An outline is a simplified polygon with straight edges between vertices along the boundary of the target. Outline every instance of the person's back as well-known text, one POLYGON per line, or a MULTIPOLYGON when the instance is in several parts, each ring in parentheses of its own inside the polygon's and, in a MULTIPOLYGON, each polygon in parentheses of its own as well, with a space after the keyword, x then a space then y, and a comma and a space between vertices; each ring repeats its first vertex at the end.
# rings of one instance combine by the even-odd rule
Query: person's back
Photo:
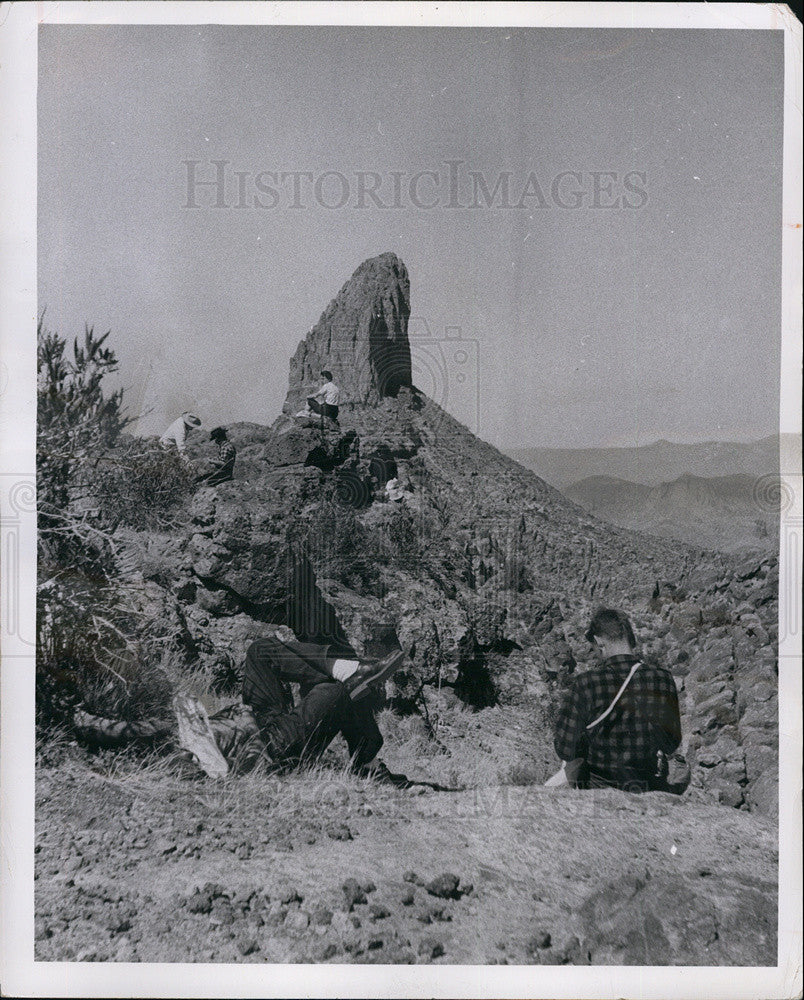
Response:
POLYGON ((624 614, 608 609, 600 609, 593 619, 587 637, 596 643, 603 657, 603 663, 576 677, 556 719, 555 750, 563 761, 584 759, 586 775, 582 782, 638 790, 656 786, 657 751, 671 755, 681 743, 680 717, 675 682, 669 671, 657 664, 644 662, 636 654, 632 628, 624 614))
POLYGON ((175 446, 181 455, 185 452, 185 444, 188 430, 199 428, 202 424, 199 418, 193 414, 186 412, 174 421, 173 421, 161 436, 159 440, 160 444, 166 447, 175 446))
POLYGON ((606 780, 620 784, 629 780, 645 780, 655 772, 657 749, 670 755, 679 745, 677 694, 672 674, 660 666, 639 661, 634 655, 612 656, 602 664, 578 676, 573 684, 573 697, 579 706, 574 710, 590 722, 596 719, 606 711, 636 662, 640 664, 612 712, 598 725, 584 736, 575 754, 564 742, 558 752, 585 757, 590 771, 606 780))

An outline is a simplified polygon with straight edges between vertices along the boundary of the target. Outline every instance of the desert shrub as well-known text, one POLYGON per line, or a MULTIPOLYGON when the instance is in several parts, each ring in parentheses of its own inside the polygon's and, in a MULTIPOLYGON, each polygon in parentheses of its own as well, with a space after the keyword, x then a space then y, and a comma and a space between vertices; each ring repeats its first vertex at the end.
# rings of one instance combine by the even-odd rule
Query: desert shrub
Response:
POLYGON ((161 663, 146 646, 124 648, 110 654, 101 669, 96 669, 82 678, 81 690, 83 705, 90 713, 107 718, 135 721, 170 718, 170 709, 173 692, 173 685, 161 663))
POLYGON ((421 559, 423 540, 420 522, 406 506, 396 506, 389 514, 385 523, 385 530, 388 548, 388 553, 392 560, 403 566, 416 563, 421 559))
POLYGON ((501 589, 512 591, 516 593, 524 593, 532 591, 534 588, 532 572, 528 564, 522 557, 512 554, 506 554, 499 575, 501 589))
POLYGON ((376 545, 371 534, 357 517, 354 509, 327 498, 309 508, 304 521, 295 526, 291 534, 291 540, 300 542, 318 576, 334 579, 357 590, 373 585, 377 577, 376 545))
POLYGON ((129 439, 113 451, 106 454, 98 461, 92 480, 92 492, 103 521, 112 531, 120 524, 137 529, 159 529, 168 525, 180 504, 189 498, 194 488, 194 476, 191 467, 174 451, 169 451, 146 439, 129 439))
POLYGON ((102 387, 103 378, 117 368, 116 356, 104 345, 109 333, 97 339, 92 328, 86 327, 83 345, 74 340, 70 358, 65 339, 46 329, 41 318, 38 325, 37 371, 37 492, 39 531, 53 548, 60 552, 71 549, 72 540, 66 514, 84 494, 87 478, 103 451, 112 445, 129 421, 122 411, 122 389, 105 397, 102 387))
POLYGON ((36 706, 39 729, 71 724, 74 708, 80 704, 95 715, 133 719, 146 717, 163 706, 168 694, 165 677, 148 649, 160 623, 146 623, 117 580, 117 544, 94 496, 99 464, 128 422, 122 408, 122 390, 104 395, 103 378, 117 369, 114 353, 104 346, 108 333, 98 339, 88 327, 82 344, 75 340, 70 351, 65 339, 47 330, 40 319, 38 349, 37 503, 39 524, 36 649, 36 706))

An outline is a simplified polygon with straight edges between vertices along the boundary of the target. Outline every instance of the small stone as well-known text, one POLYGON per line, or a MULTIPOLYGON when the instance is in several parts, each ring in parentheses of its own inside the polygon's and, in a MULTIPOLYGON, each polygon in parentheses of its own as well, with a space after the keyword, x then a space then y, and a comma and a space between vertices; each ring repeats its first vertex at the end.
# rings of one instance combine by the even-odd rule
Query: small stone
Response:
POLYGON ((326 926, 331 924, 333 919, 333 912, 325 907, 318 907, 311 913, 311 920, 314 925, 321 926, 326 926))
POLYGON ((343 841, 349 841, 353 839, 352 834, 348 826, 344 824, 339 824, 337 825, 333 825, 327 828, 327 834, 331 839, 343 841))
POLYGON ((52 930, 42 921, 37 919, 35 922, 35 940, 44 940, 52 937, 52 930))
POLYGON ((337 954, 338 949, 336 945, 330 942, 325 944, 319 949, 317 950, 316 957, 316 961, 325 961, 337 954))
POLYGON ((333 913, 331 924, 333 930, 341 934, 348 934, 353 930, 353 926, 349 917, 347 914, 341 911, 337 911, 333 913))
POLYGON ((427 959, 434 959, 444 954, 444 947, 442 942, 432 937, 425 937, 420 940, 417 950, 419 955, 427 959))
POLYGON ((304 897, 300 894, 296 888, 292 886, 283 886, 278 891, 275 898, 282 904, 287 905, 294 902, 303 902, 304 897))
POLYGON ((377 887, 373 881, 369 880, 367 883, 363 883, 362 887, 364 892, 368 894, 375 892, 377 887))
POLYGON ((414 871, 410 870, 404 873, 403 877, 403 881, 417 885, 421 887, 425 887, 425 883, 414 871))
POLYGON ((359 904, 366 903, 366 895, 362 887, 356 879, 350 878, 343 883, 342 888, 345 900, 349 907, 359 904))
POLYGON ((235 854, 238 860, 248 860, 252 854, 252 846, 248 843, 245 842, 238 845, 235 851, 235 854))
POLYGON ((442 898, 458 898, 458 887, 460 880, 458 876, 448 872, 440 875, 433 879, 426 887, 427 891, 432 895, 442 898))
POLYGON ((560 964, 564 965, 569 964, 574 965, 589 964, 589 955, 583 953, 580 942, 577 936, 571 935, 560 949, 558 957, 560 964))
POLYGON ((259 945, 254 938, 249 937, 247 938, 242 938, 238 940, 237 945, 238 950, 241 955, 246 956, 251 954, 259 950, 259 945))
POLYGON ((374 936, 368 939, 367 946, 368 950, 376 950, 382 948, 384 945, 384 941, 382 937, 374 936))
POLYGON ((309 914, 303 910, 289 910, 285 919, 284 925, 291 930, 300 931, 306 930, 309 925, 310 919, 309 914))
POLYGON ((369 908, 369 912, 372 920, 376 921, 379 920, 384 919, 390 916, 390 912, 386 907, 381 904, 371 904, 369 908))
POLYGON ((539 932, 529 940, 526 947, 528 952, 532 953, 538 950, 546 949, 551 947, 552 942, 550 934, 545 932, 539 932))
POLYGON ((283 923, 288 912, 287 907, 275 901, 270 907, 268 911, 263 917, 263 921, 266 926, 273 927, 283 923))
POLYGON ((413 904, 415 901, 415 894, 414 890, 410 889, 405 891, 400 900, 401 905, 406 906, 414 905, 413 904))
POLYGON ((234 923, 235 919, 232 909, 228 904, 223 905, 213 905, 210 916, 210 923, 216 926, 222 926, 229 927, 234 923))

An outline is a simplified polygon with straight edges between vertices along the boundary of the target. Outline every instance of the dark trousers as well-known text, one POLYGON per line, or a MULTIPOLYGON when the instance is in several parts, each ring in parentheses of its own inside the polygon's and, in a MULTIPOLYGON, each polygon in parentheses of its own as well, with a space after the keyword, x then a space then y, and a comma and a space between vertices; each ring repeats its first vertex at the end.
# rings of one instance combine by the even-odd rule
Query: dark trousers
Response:
POLYGON ((579 787, 594 789, 599 788, 614 788, 635 793, 640 793, 652 790, 668 790, 662 781, 644 771, 632 768, 622 768, 616 776, 606 775, 591 770, 587 765, 583 770, 579 783, 579 787))
POLYGON ((338 423, 339 406, 320 402, 313 397, 307 397, 307 404, 309 409, 316 413, 320 414, 329 418, 338 423))
POLYGON ((337 647, 296 641, 284 642, 274 637, 254 641, 247 651, 243 682, 243 701, 251 706, 270 754, 276 761, 313 760, 322 753, 338 733, 343 735, 356 767, 365 764, 376 756, 383 742, 368 698, 354 704, 343 684, 333 679, 325 669, 326 659, 344 654, 337 647), (292 681, 300 684, 300 702, 294 706, 288 685, 292 681))
POLYGON ((196 478, 196 483, 208 485, 216 485, 233 480, 234 459, 217 467, 213 470, 196 478))

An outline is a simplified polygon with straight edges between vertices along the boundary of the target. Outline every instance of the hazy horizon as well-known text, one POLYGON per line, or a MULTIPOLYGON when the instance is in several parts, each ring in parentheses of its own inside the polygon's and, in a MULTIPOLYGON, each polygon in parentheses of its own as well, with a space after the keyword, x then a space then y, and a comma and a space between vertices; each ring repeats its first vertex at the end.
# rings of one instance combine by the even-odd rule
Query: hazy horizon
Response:
POLYGON ((87 323, 110 335, 131 411, 146 412, 136 432, 157 434, 184 409, 199 413, 205 425, 274 421, 285 399, 290 356, 361 261, 391 249, 407 264, 412 286, 411 336, 415 384, 496 447, 628 447, 657 441, 754 441, 779 431, 783 47, 781 31, 42 25, 39 46, 39 302, 49 327, 72 339, 87 323))

